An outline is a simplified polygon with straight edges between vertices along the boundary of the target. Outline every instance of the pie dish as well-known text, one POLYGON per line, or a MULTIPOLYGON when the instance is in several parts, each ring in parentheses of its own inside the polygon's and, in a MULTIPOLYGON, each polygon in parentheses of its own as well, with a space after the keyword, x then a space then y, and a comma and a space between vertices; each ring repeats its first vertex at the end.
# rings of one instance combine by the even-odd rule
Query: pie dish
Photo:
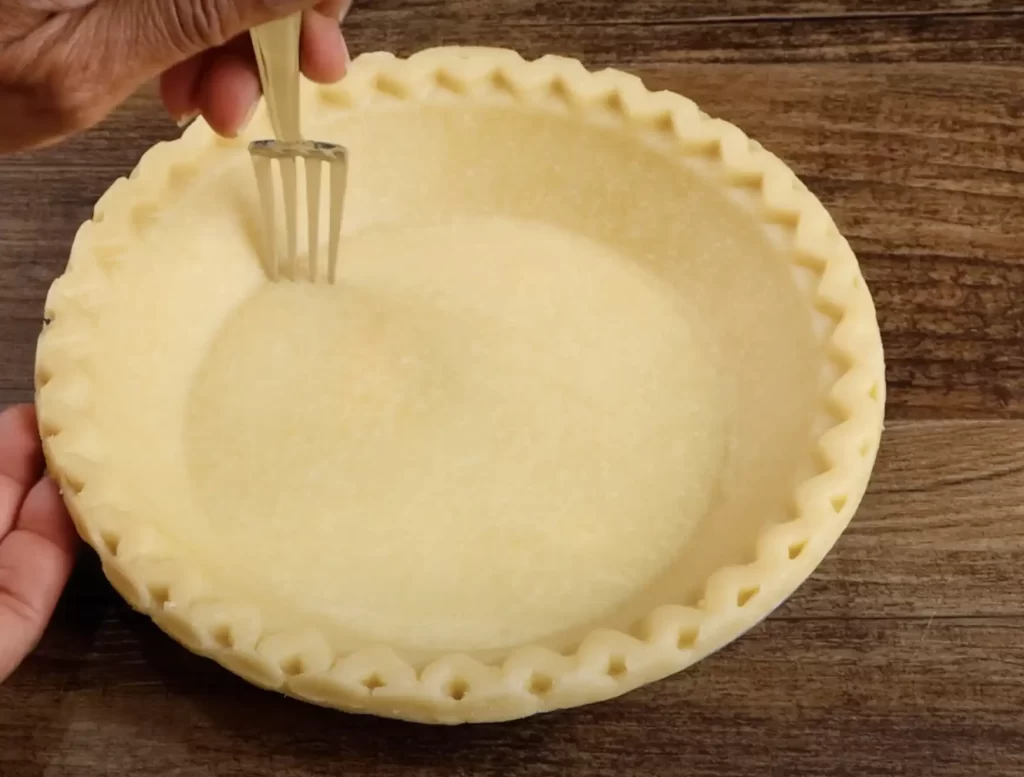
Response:
POLYGON ((202 123, 147 152, 130 178, 113 184, 76 237, 66 272, 50 289, 37 358, 37 405, 47 461, 82 536, 96 550, 113 587, 175 639, 258 685, 331 707, 431 723, 498 721, 607 699, 683 669, 726 644, 767 615, 813 571, 853 516, 868 482, 881 435, 885 389, 883 355, 873 304, 852 251, 821 204, 777 157, 679 95, 649 91, 633 76, 553 56, 529 62, 506 50, 442 47, 400 59, 384 52, 361 56, 339 86, 302 85, 307 136, 347 145, 352 162, 339 283, 268 282, 259 262, 259 210, 245 143, 270 134, 262 112, 241 139, 220 140, 202 123))

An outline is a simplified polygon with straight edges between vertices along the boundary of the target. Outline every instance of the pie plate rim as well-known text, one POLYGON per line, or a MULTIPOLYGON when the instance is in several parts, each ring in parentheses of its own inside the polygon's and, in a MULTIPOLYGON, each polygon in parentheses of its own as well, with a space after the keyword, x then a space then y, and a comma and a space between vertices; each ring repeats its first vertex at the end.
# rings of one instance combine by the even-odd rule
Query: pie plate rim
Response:
POLYGON ((629 631, 595 629, 568 656, 537 645, 513 649, 502 663, 491 665, 467 654, 448 654, 417 667, 386 645, 338 654, 316 629, 276 634, 264 630, 257 603, 222 600, 204 588, 203 573, 186 559, 153 555, 152 530, 111 507, 98 483, 104 443, 89 419, 91 385, 82 363, 90 354, 89 324, 135 219, 158 205, 158 196, 183 185, 204 160, 229 148, 242 150, 247 138, 218 139, 204 123, 196 123, 177 141, 157 144, 145 154, 129 178, 117 181, 96 204, 93 218, 78 229, 67 270, 50 288, 36 359, 36 401, 46 460, 80 534, 96 551, 113 586, 135 608, 192 651, 211 658, 255 684, 325 706, 427 723, 502 721, 608 699, 680 671, 731 642, 768 615, 812 574, 854 516, 870 479, 882 433, 885 398, 884 356, 874 305, 852 249, 822 205, 785 164, 731 124, 705 115, 689 99, 670 92, 650 92, 637 77, 615 70, 589 71, 577 60, 549 55, 530 62, 505 49, 449 47, 421 51, 405 60, 381 51, 356 58, 343 82, 333 85, 304 84, 304 110, 358 110, 362 102, 377 99, 415 101, 441 88, 453 100, 474 100, 484 93, 524 102, 554 91, 574 110, 611 115, 640 136, 671 144, 674 153, 714 164, 723 186, 757 199, 761 220, 791 237, 792 261, 818 274, 810 303, 834 321, 826 352, 840 373, 826 399, 836 421, 815 443, 822 470, 796 488, 792 519, 766 528, 757 539, 754 561, 717 570, 707 581, 703 598, 695 606, 661 605, 629 631))

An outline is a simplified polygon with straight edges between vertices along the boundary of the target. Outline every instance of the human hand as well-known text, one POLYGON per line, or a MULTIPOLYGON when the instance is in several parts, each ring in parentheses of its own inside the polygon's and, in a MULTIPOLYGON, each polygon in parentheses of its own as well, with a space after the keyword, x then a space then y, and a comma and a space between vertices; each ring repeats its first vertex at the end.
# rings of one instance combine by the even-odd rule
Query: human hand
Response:
POLYGON ((160 75, 160 94, 173 119, 181 123, 201 113, 218 133, 234 136, 249 119, 260 94, 258 74, 247 32, 253 26, 303 10, 302 65, 304 74, 313 81, 330 82, 341 78, 349 57, 338 24, 352 0, 74 0, 0 0, 0 153, 49 145, 99 122, 141 85, 160 75))
POLYGON ((20 405, 0 412, 0 684, 4 681, 35 646, 41 636, 72 569, 79 541, 56 486, 43 472, 44 467, 34 408, 30 405, 20 405))

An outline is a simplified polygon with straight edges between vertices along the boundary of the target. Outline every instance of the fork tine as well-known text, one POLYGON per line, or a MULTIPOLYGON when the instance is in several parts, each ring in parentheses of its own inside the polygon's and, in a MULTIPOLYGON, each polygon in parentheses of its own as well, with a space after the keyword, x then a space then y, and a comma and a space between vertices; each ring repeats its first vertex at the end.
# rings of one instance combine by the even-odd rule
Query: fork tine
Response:
POLYGON ((323 173, 322 165, 330 165, 328 206, 330 211, 328 243, 327 282, 333 284, 336 280, 339 249, 348 175, 347 151, 344 147, 322 142, 283 143, 278 141, 262 140, 250 142, 249 149, 256 175, 270 257, 267 262, 267 274, 273 281, 285 276, 284 266, 288 266, 287 277, 295 282, 300 279, 298 248, 298 217, 299 192, 297 159, 304 159, 305 167, 308 234, 307 244, 309 260, 308 271, 310 283, 318 280, 323 173), (277 159, 281 173, 281 186, 285 210, 284 218, 286 252, 282 255, 278 248, 279 240, 273 203, 274 191, 271 166, 277 159))
POLYGON ((298 212, 298 198, 297 165, 294 157, 282 156, 279 160, 281 172, 283 193, 285 204, 285 217, 288 273, 291 280, 298 280, 298 232, 297 228, 298 212))
POLYGON ((341 226, 346 194, 348 169, 347 155, 342 149, 337 155, 329 157, 330 173, 330 223, 328 263, 328 283, 332 284, 336 283, 337 266, 340 240, 341 226))
POLYGON ((318 158, 306 157, 305 162, 307 193, 308 225, 308 242, 309 254, 308 258, 309 282, 316 282, 318 268, 319 236, 320 230, 319 226, 321 203, 322 162, 318 158))
POLYGON ((252 160, 257 181, 258 192, 264 225, 263 233, 265 245, 267 268, 268 275, 274 280, 278 279, 279 268, 277 238, 275 224, 274 189, 273 180, 272 163, 269 158, 253 154, 252 160))

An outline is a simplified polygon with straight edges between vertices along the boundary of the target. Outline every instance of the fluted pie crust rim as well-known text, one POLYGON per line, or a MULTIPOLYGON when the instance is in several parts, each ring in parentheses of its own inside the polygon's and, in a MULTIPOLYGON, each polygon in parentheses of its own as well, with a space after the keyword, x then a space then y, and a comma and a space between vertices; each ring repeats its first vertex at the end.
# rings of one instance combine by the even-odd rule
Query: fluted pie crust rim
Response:
POLYGON ((90 421, 90 379, 80 365, 94 346, 88 333, 91 312, 104 304, 105 285, 137 220, 157 208, 168 193, 186 185, 208 158, 244 141, 217 139, 205 124, 190 128, 179 141, 159 144, 146 153, 128 180, 118 180, 96 204, 94 217, 78 231, 66 273, 54 283, 46 303, 46 323, 37 347, 36 386, 39 423, 47 461, 81 535, 98 553, 106 576, 129 603, 194 652, 207 656, 257 685, 330 707, 430 723, 501 721, 607 699, 679 671, 727 644, 769 614, 811 574, 849 523, 866 489, 881 436, 885 396, 883 351, 874 307, 854 254, 822 205, 781 161, 729 123, 706 116, 690 100, 670 92, 649 92, 638 78, 613 70, 589 72, 576 60, 550 56, 529 62, 509 50, 457 48, 430 49, 403 60, 382 52, 358 57, 342 84, 307 88, 303 110, 357 110, 361 102, 381 98, 415 101, 431 90, 446 89, 454 99, 474 100, 491 90, 525 103, 554 89, 578 110, 614 114, 639 136, 655 135, 681 157, 698 157, 720 167, 722 184, 759 198, 762 222, 792 235, 792 262, 818 273, 812 304, 837 322, 826 348, 840 374, 827 396, 835 422, 816 442, 821 471, 801 484, 793 496, 793 518, 761 533, 753 562, 721 569, 710 577, 699 607, 660 606, 627 633, 608 629, 593 631, 570 656, 539 647, 521 647, 495 667, 465 655, 448 655, 416 668, 386 646, 337 655, 319 632, 265 633, 257 603, 225 600, 204 587, 202 572, 187 559, 153 555, 151 531, 105 504, 101 482, 103 441, 90 421))

